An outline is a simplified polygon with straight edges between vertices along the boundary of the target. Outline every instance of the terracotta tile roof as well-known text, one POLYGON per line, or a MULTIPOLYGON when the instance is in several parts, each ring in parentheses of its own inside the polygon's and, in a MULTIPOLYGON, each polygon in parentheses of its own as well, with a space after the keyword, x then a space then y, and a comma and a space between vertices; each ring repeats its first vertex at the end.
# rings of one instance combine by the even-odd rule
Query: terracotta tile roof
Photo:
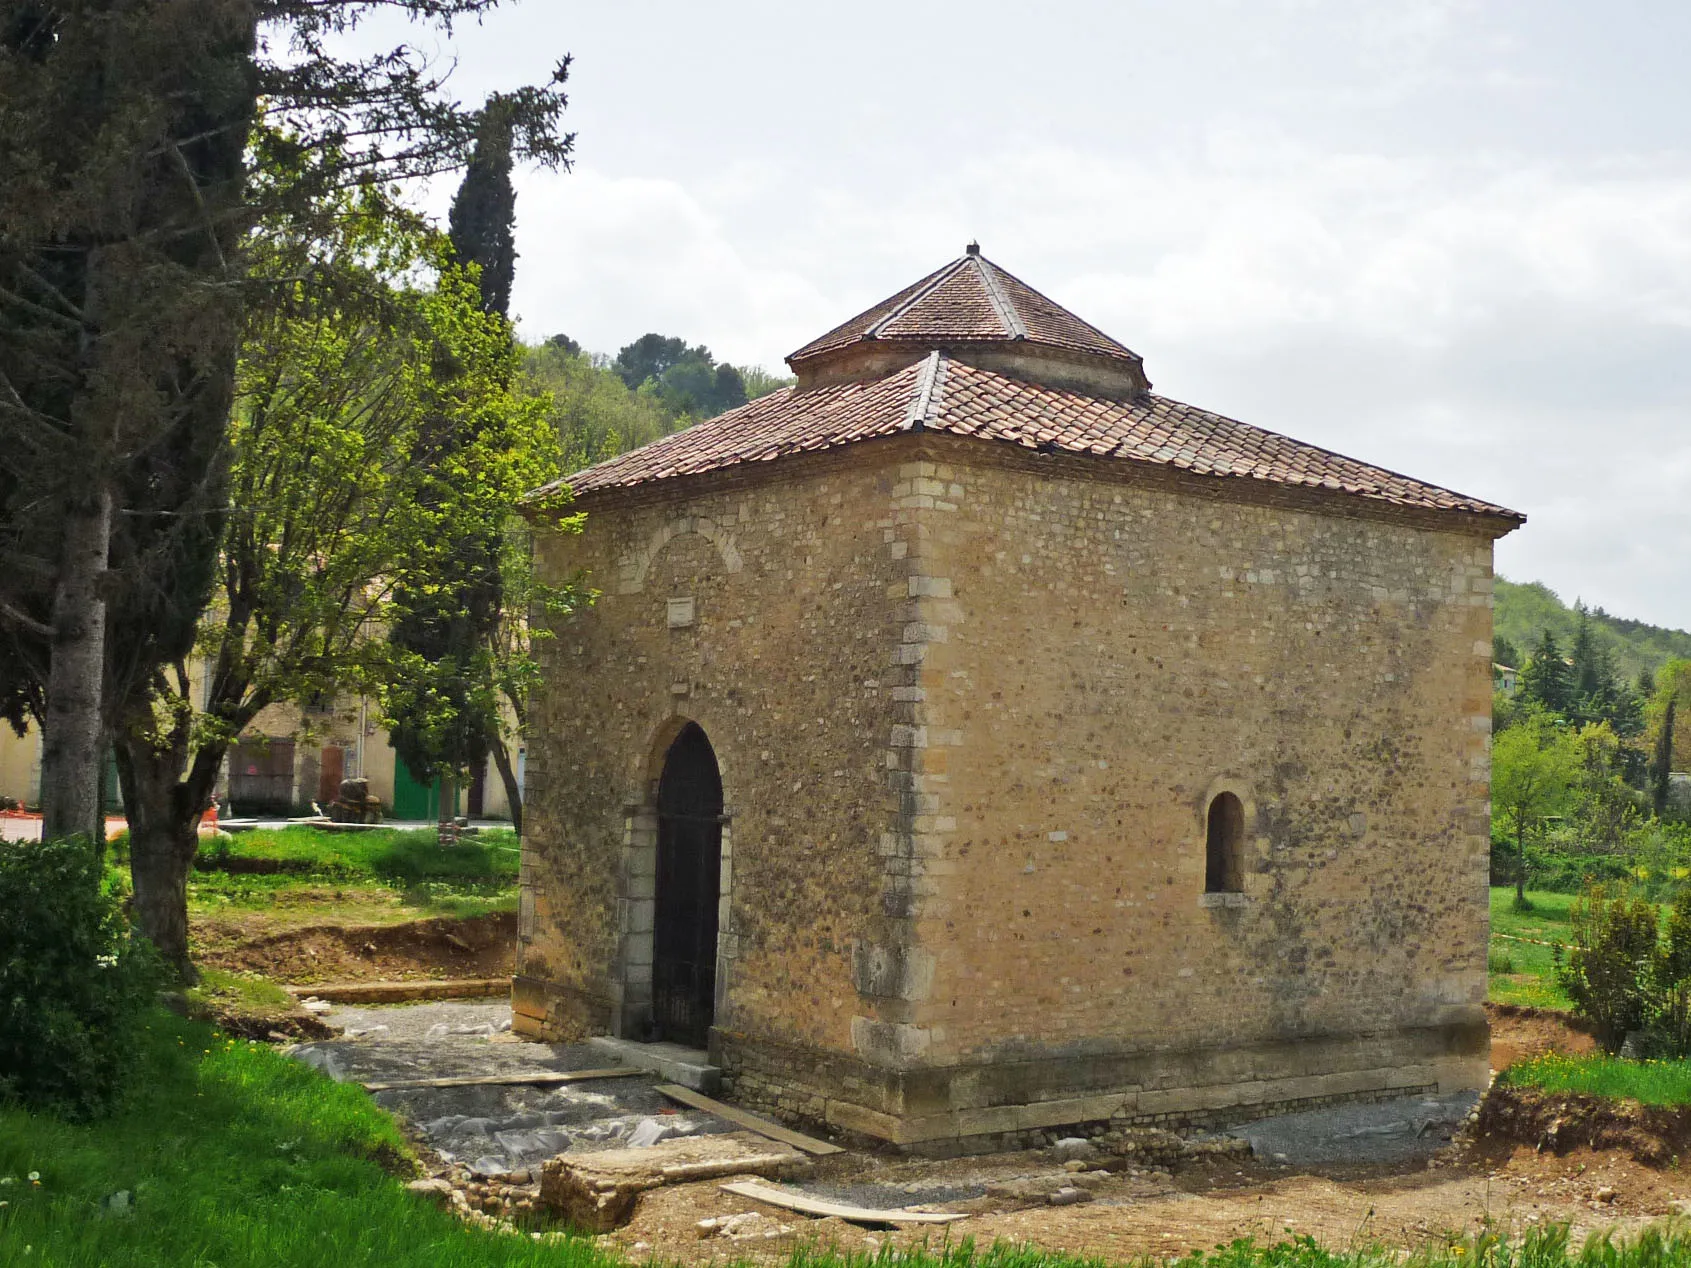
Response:
POLYGON ((1032 345, 1140 364, 1139 356, 985 258, 972 246, 969 253, 799 349, 786 359, 793 368, 868 340, 931 347, 940 344, 1022 341, 1032 345))
POLYGON ((1203 476, 1252 480, 1282 486, 1327 490, 1400 506, 1523 520, 1518 513, 1200 409, 1148 393, 1119 400, 1021 381, 938 352, 879 381, 784 389, 563 480, 577 495, 727 468, 914 430, 969 436, 1041 451, 1079 454, 1175 468, 1203 476))

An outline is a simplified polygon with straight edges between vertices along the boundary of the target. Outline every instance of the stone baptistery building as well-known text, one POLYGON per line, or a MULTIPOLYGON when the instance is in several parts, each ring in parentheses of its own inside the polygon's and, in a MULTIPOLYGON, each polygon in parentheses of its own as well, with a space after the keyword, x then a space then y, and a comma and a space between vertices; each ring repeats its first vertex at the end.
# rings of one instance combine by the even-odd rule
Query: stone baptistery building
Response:
POLYGON ((931 1153, 1014 1144, 1043 1129, 1099 1122, 1209 1123, 1333 1101, 1482 1086, 1487 1075, 1486 972, 1493 541, 1524 522, 1520 514, 1153 394, 1140 357, 969 248, 966 255, 803 347, 788 359, 798 384, 568 478, 586 530, 560 532, 536 509, 538 567, 553 581, 580 574, 601 596, 540 644, 546 678, 532 709, 516 1017, 523 1034, 571 1039, 596 1033, 706 1047, 740 1102, 931 1153))

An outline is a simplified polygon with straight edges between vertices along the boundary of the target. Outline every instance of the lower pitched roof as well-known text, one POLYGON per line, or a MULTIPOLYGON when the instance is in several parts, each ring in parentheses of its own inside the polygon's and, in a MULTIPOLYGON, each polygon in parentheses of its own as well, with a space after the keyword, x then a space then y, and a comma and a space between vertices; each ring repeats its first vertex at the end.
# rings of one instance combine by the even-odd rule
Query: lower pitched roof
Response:
POLYGON ((1029 450, 1080 455, 1167 467, 1203 476, 1240 479, 1293 488, 1324 490, 1397 506, 1493 517, 1518 525, 1526 518, 1517 512, 1151 393, 1117 399, 1023 381, 936 351, 907 368, 877 380, 784 389, 558 481, 540 494, 565 486, 581 495, 768 461, 791 454, 829 449, 876 437, 923 430, 1012 444, 1029 450))

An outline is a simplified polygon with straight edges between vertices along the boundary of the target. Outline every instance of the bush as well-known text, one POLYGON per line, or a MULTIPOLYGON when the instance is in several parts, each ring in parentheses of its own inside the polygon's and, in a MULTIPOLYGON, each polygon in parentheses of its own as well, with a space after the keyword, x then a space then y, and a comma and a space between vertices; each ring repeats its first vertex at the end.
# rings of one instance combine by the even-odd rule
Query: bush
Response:
POLYGON ((1592 1023, 1599 1041, 1610 1054, 1619 1051, 1628 1033, 1642 1028, 1646 1012, 1646 988, 1657 959, 1657 912, 1653 905, 1598 884, 1585 889, 1568 910, 1573 946, 1565 951, 1556 947, 1556 977, 1575 1006, 1576 1013, 1592 1023))
POLYGON ((0 1097, 77 1120, 109 1112, 122 1095, 135 1044, 161 978, 157 958, 149 945, 132 940, 116 893, 102 882, 102 866, 92 845, 80 840, 54 843, 0 842, 0 1097))

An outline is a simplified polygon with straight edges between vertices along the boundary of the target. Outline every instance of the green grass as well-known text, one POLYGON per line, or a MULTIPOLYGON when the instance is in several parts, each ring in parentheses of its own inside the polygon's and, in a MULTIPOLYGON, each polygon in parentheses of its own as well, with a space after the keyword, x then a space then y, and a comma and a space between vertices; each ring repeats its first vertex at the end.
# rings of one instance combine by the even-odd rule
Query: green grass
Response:
POLYGON ((466 919, 515 909, 520 851, 516 835, 508 829, 491 829, 442 849, 433 830, 378 830, 336 834, 304 826, 280 830, 253 831, 203 841, 189 885, 190 910, 198 917, 249 912, 310 914, 313 919, 350 923, 438 916, 466 919), (254 871, 270 865, 284 870, 254 871))
POLYGON ((1670 1106, 1691 1105, 1691 1061, 1638 1061, 1600 1055, 1573 1056, 1549 1054, 1514 1064, 1498 1077, 1509 1085, 1535 1088, 1552 1094, 1575 1093, 1613 1099, 1628 1099, 1651 1105, 1670 1106))
POLYGON ((210 1009, 226 1008, 248 1013, 288 1012, 296 1008, 296 1002, 287 991, 262 977, 210 968, 202 969, 199 983, 186 992, 190 1004, 210 1009))
POLYGON ((517 878, 519 851, 516 835, 508 829, 488 829, 451 847, 441 847, 433 830, 376 829, 362 832, 332 833, 308 827, 292 827, 280 830, 256 830, 203 841, 198 859, 201 867, 215 868, 219 860, 274 860, 301 868, 296 874, 328 879, 379 881, 396 885, 434 880, 484 881, 517 878))
POLYGON ((584 1242, 546 1243, 473 1229, 406 1191, 386 1170, 408 1157, 398 1128, 356 1087, 338 1084, 261 1046, 228 1040, 207 1027, 159 1013, 149 1027, 132 1102, 110 1120, 79 1127, 12 1109, 0 1111, 0 1182, 0 1202, 0 1263, 62 1265, 71 1268, 247 1268, 298 1268, 417 1265, 463 1268, 554 1265, 591 1267, 611 1263, 584 1242), (133 1213, 119 1216, 102 1209, 102 1200, 121 1190, 133 1194, 133 1213))
POLYGON ((1569 941, 1568 912, 1575 895, 1528 890, 1532 911, 1515 912, 1513 887, 1493 887, 1490 896, 1492 937, 1488 962, 1494 965, 1505 959, 1512 972, 1491 972, 1489 998, 1494 1002, 1568 1011, 1573 1005, 1555 979, 1551 946, 1543 944, 1569 941))

